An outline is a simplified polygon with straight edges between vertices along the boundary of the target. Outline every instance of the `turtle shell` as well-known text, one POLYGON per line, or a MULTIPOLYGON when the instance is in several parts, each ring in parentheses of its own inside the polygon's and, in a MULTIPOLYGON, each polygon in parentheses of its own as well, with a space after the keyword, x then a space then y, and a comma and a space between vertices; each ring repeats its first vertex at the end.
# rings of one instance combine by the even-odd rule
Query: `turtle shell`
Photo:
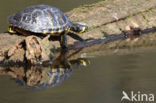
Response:
POLYGON ((26 8, 23 10, 9 17, 9 23, 14 26, 31 32, 38 33, 60 33, 70 28, 72 24, 72 23, 68 17, 62 12, 57 8, 51 6, 45 5, 37 5, 33 6, 26 8))

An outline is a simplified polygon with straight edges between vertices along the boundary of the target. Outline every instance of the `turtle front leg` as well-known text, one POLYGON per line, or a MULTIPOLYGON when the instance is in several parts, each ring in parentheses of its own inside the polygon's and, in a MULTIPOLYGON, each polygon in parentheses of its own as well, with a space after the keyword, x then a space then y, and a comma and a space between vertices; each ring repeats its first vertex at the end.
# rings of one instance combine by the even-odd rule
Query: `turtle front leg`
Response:
POLYGON ((60 40, 60 44, 62 49, 67 49, 67 36, 64 32, 62 35, 61 33, 60 40))

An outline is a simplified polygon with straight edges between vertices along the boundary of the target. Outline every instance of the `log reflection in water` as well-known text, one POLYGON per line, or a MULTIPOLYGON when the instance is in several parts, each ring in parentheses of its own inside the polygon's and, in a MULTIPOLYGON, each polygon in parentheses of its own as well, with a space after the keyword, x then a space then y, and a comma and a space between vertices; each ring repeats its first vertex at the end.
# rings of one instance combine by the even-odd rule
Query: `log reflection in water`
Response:
POLYGON ((0 75, 8 75, 12 77, 18 84, 28 87, 32 89, 44 89, 53 87, 59 85, 70 77, 72 73, 73 65, 82 66, 80 67, 86 66, 89 64, 89 60, 84 58, 80 58, 69 60, 68 59, 66 56, 67 53, 65 53, 61 52, 59 56, 56 59, 52 61, 50 65, 45 65, 47 66, 41 65, 34 65, 16 66, 18 65, 12 66, 0 66, 0 75))

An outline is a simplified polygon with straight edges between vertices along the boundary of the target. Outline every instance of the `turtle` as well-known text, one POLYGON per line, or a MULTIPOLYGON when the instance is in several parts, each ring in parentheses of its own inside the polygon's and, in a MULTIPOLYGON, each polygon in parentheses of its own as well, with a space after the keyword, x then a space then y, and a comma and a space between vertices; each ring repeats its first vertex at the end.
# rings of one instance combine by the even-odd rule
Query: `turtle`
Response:
POLYGON ((28 7, 12 15, 8 18, 9 24, 8 32, 11 33, 17 33, 24 34, 28 34, 28 32, 31 34, 41 34, 45 36, 49 35, 51 36, 55 36, 59 37, 60 45, 63 48, 67 48, 67 39, 66 34, 67 34, 71 31, 77 33, 82 33, 87 31, 88 30, 88 26, 86 24, 73 22, 59 9, 55 7, 47 5, 34 5, 29 7, 28 7))

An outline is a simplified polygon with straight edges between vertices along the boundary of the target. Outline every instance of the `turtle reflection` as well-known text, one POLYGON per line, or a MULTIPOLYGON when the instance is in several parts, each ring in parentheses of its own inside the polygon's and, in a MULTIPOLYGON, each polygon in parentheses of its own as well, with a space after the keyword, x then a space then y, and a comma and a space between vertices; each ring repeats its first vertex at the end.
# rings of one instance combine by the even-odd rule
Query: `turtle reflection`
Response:
POLYGON ((33 89, 41 89, 53 87, 58 85, 62 83, 63 81, 68 79, 72 73, 72 69, 68 68, 60 68, 50 69, 50 67, 42 68, 42 69, 38 67, 32 67, 31 69, 27 69, 27 70, 24 77, 22 78, 14 78, 14 79, 16 82, 28 87, 32 88, 33 89))
POLYGON ((8 67, 4 69, 0 69, 0 74, 11 75, 14 80, 18 83, 22 85, 26 86, 33 89, 44 89, 53 87, 59 85, 65 80, 66 80, 70 77, 72 73, 73 65, 83 66, 87 66, 85 65, 89 64, 89 60, 87 59, 81 58, 70 60, 68 61, 65 54, 62 54, 55 59, 50 66, 42 66, 40 65, 36 66, 18 67, 8 67))

